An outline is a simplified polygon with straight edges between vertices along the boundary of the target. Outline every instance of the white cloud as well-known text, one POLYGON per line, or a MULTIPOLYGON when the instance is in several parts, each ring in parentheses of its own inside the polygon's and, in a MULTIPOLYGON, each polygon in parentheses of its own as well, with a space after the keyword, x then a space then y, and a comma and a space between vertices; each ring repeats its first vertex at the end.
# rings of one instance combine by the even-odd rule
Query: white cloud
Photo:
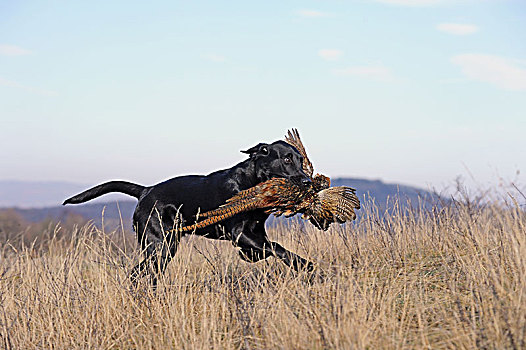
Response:
POLYGON ((333 74, 344 76, 356 76, 369 78, 377 80, 392 80, 392 75, 390 69, 382 65, 370 65, 366 66, 354 66, 343 69, 337 69, 333 70, 333 74))
POLYGON ((296 14, 302 17, 310 18, 327 17, 331 16, 332 15, 328 13, 315 10, 302 9, 302 10, 297 11, 296 14))
POLYGON ((55 91, 49 90, 31 87, 30 86, 26 86, 17 82, 9 80, 4 79, 0 77, 0 85, 4 86, 17 88, 32 93, 39 95, 46 96, 56 96, 59 94, 55 91))
POLYGON ((343 57, 343 51, 336 49, 322 49, 318 51, 318 55, 323 59, 327 61, 336 61, 343 57))
POLYGON ((395 5, 406 6, 426 6, 433 5, 445 2, 445 0, 376 0, 374 1, 378 2, 395 5))
POLYGON ((442 23, 436 26, 436 28, 440 31, 455 35, 467 35, 472 34, 478 31, 480 29, 475 25, 468 24, 450 23, 442 23))
POLYGON ((202 59, 203 58, 209 61, 216 62, 226 62, 227 60, 227 58, 225 56, 217 54, 211 53, 209 54, 202 55, 202 59))
POLYGON ((495 85, 500 88, 510 90, 526 90, 526 69, 520 65, 525 66, 523 62, 518 61, 499 56, 483 54, 463 54, 452 57, 451 62, 460 66, 463 74, 470 79, 477 81, 487 82, 495 85))
POLYGON ((5 56, 19 56, 31 54, 32 52, 26 49, 17 46, 11 45, 0 45, 0 55, 5 56))

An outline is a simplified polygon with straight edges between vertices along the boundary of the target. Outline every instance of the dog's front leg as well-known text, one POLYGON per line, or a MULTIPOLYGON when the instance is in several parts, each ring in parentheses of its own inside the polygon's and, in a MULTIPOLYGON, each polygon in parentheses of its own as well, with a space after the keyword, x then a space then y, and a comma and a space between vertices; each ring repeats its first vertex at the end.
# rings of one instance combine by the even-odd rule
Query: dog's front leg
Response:
POLYGON ((266 251, 271 251, 273 255, 281 259, 284 263, 293 268, 297 271, 304 270, 308 272, 313 272, 314 266, 312 262, 308 261, 300 256, 286 249, 277 242, 269 242, 269 248, 265 247, 266 251))
POLYGON ((287 265, 298 271, 303 270, 310 272, 314 270, 314 265, 310 262, 298 255, 286 249, 278 243, 268 240, 266 232, 262 226, 259 230, 251 230, 247 231, 239 230, 234 230, 233 240, 233 244, 241 248, 240 255, 246 261, 255 262, 270 256, 274 256, 280 259, 287 265))

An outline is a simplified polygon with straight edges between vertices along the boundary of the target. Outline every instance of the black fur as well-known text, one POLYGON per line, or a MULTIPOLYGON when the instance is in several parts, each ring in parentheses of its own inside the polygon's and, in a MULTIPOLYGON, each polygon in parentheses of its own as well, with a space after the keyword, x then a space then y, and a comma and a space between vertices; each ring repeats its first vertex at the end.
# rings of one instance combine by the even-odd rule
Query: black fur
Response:
MULTIPOLYGON (((146 257, 133 269, 131 278, 135 280, 143 273, 153 270, 152 279, 156 284, 156 274, 163 271, 167 264, 175 255, 180 236, 176 234, 165 235, 165 232, 173 227, 177 217, 187 223, 193 223, 196 214, 216 208, 235 194, 259 183, 275 177, 287 178, 300 183, 311 182, 302 169, 302 157, 295 148, 282 141, 277 141, 271 144, 261 143, 243 152, 248 154, 250 158, 228 169, 217 171, 205 176, 192 175, 176 177, 150 187, 146 187, 123 181, 112 181, 97 186, 65 200, 63 204, 79 204, 110 192, 122 192, 135 197, 139 200, 133 216, 134 226, 139 241, 146 257)), ((247 261, 254 262, 270 256, 276 256, 296 270, 303 269, 312 270, 312 264, 278 244, 269 240, 265 228, 265 222, 269 215, 260 210, 240 214, 215 225, 196 230, 195 234, 214 239, 227 239, 240 248, 240 256, 247 261)))

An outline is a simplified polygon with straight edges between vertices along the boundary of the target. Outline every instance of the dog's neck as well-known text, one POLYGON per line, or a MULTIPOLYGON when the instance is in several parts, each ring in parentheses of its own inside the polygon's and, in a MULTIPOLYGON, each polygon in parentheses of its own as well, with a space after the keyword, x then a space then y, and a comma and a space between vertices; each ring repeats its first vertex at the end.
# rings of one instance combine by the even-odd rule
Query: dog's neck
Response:
POLYGON ((253 160, 248 159, 240 163, 229 169, 229 173, 233 174, 232 178, 235 179, 236 184, 238 187, 236 192, 244 190, 254 186, 261 182, 258 178, 256 172, 256 167, 253 160))

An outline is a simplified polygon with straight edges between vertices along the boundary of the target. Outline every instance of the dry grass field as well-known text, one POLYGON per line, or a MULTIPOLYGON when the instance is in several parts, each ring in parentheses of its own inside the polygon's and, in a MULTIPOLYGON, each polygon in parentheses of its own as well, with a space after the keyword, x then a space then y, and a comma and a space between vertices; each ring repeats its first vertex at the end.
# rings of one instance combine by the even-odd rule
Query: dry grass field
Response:
POLYGON ((526 345, 526 214, 520 206, 463 201, 432 210, 417 209, 404 210, 397 206, 380 216, 377 209, 369 207, 359 211, 360 222, 342 227, 333 226, 327 233, 293 221, 290 225, 277 224, 269 229, 271 238, 317 263, 316 277, 310 279, 304 273, 296 274, 274 258, 254 264, 242 262, 231 244, 194 237, 186 237, 156 292, 146 284, 132 290, 127 278, 128 272, 139 258, 132 235, 121 231, 103 232, 90 225, 67 230, 52 225, 34 243, 16 234, 2 243, 0 254, 0 348, 15 349, 408 349, 524 349, 526 345))

